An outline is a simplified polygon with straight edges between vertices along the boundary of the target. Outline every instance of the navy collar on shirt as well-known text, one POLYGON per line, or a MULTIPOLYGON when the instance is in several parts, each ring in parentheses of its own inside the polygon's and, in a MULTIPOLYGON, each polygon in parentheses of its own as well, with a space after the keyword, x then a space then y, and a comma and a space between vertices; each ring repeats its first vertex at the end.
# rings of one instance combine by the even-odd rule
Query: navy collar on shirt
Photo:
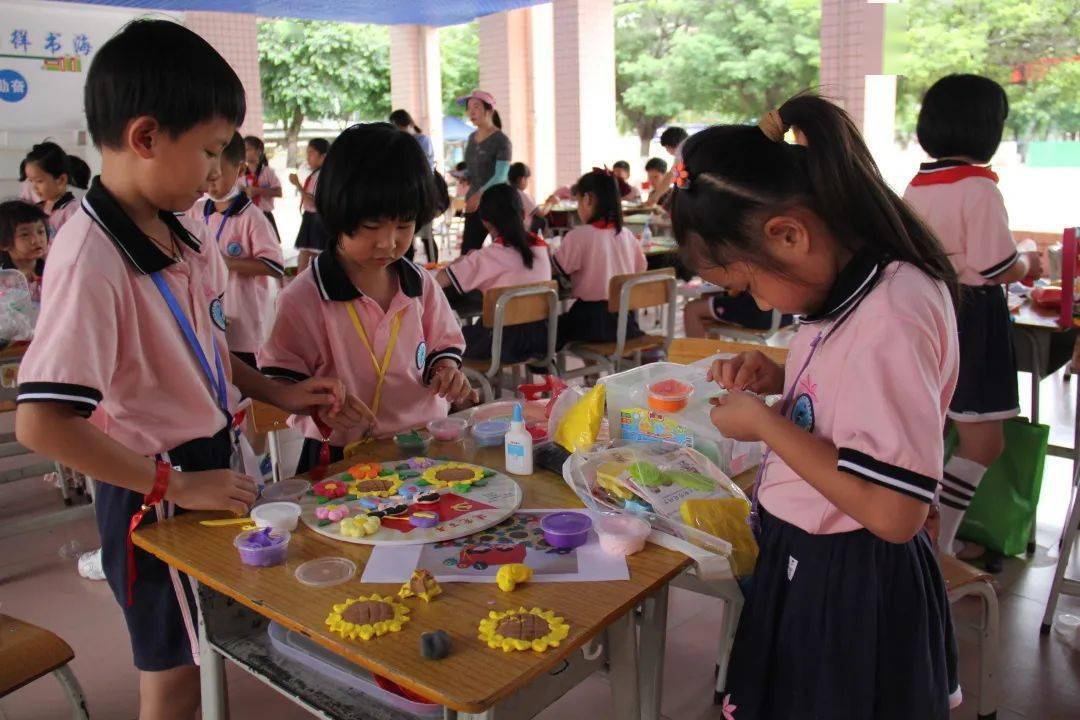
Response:
MULTIPOLYGON (((0 269, 6 270, 13 269, 18 269, 10 255, 10 253, 6 251, 0 251, 0 269)), ((34 274, 40 277, 43 275, 45 263, 44 258, 38 258, 35 263, 34 274)))
MULTIPOLYGON (((144 274, 149 274, 162 270, 177 261, 165 253, 130 219, 116 200, 102 184, 99 177, 95 177, 82 203, 83 209, 114 243, 135 269, 144 274)), ((196 252, 201 252, 201 244, 182 224, 176 214, 159 209, 158 215, 176 238, 196 252)))
POLYGON ((878 251, 865 247, 855 253, 845 267, 841 269, 827 295, 821 311, 803 317, 801 322, 810 323, 839 319, 855 308, 876 284, 887 262, 878 251))
MULTIPOLYGON (((310 266, 321 298, 328 301, 347 302, 363 296, 362 292, 350 281, 344 268, 341 264, 336 249, 328 249, 317 256, 310 266)), ((421 269, 405 258, 400 258, 389 266, 397 271, 401 291, 407 296, 415 298, 421 296, 423 287, 421 269)))
MULTIPOLYGON (((53 203, 52 212, 54 212, 62 208, 76 199, 70 191, 67 191, 53 203)), ((38 206, 43 206, 45 202, 41 202, 38 206)))
MULTIPOLYGON (((241 192, 231 201, 229 205, 223 212, 224 215, 229 217, 236 216, 243 212, 246 208, 252 204, 251 199, 245 193, 241 192)), ((209 218, 217 210, 215 201, 208 197, 205 202, 203 208, 203 214, 204 218, 209 218)))

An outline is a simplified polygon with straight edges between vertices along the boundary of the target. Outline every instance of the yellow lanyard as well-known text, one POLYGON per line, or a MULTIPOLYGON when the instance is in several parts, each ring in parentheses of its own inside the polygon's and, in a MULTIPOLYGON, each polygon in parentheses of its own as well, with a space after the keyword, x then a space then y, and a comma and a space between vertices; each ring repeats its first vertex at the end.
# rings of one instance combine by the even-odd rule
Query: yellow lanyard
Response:
POLYGON ((381 365, 377 360, 371 344, 353 303, 345 304, 356 332, 367 351, 376 374, 376 385, 372 402, 370 408, 373 414, 377 416, 380 405, 382 388, 389 368, 389 362, 397 341, 401 323, 401 317, 404 311, 399 311, 393 319, 390 334, 381 365))

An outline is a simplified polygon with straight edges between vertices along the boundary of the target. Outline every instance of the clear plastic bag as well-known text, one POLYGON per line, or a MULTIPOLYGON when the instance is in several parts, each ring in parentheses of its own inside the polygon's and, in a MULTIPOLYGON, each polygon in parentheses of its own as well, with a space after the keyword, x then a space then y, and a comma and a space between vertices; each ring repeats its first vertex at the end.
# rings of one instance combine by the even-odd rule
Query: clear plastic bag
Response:
POLYGON ((33 327, 36 314, 27 279, 19 270, 0 270, 0 347, 5 347, 14 342, 31 340, 33 333, 33 327))
POLYGON ((617 441, 572 454, 563 467, 564 479, 588 508, 603 513, 632 514, 649 522, 654 529, 673 535, 699 547, 727 558, 737 579, 751 574, 757 557, 757 546, 749 525, 750 502, 741 489, 706 456, 692 448, 670 443, 617 441))

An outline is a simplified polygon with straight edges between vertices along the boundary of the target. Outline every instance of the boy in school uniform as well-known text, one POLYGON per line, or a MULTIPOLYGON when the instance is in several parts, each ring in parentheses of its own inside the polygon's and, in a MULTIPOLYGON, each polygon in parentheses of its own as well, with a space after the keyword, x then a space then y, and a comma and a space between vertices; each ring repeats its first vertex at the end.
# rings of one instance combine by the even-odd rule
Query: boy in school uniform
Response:
POLYGON ((345 446, 371 435, 382 438, 423 426, 431 419, 446 416, 451 404, 461 404, 475 396, 460 368, 464 340, 458 320, 434 277, 405 258, 416 227, 431 219, 435 191, 429 166, 415 139, 385 123, 351 126, 335 140, 326 159, 317 194, 318 209, 330 234, 330 246, 312 261, 309 272, 300 274, 281 294, 274 326, 257 359, 263 374, 286 382, 327 375, 340 378, 377 420, 370 426, 327 432, 312 418, 291 418, 290 424, 299 428, 306 438, 297 472, 342 459, 345 446))
POLYGON ((245 115, 244 89, 233 71, 205 40, 177 23, 155 20, 134 21, 100 48, 89 70, 85 91, 87 122, 92 139, 102 154, 102 172, 52 245, 38 331, 20 367, 16 433, 20 443, 98 480, 96 510, 106 577, 124 612, 140 682, 140 719, 194 718, 199 701, 197 622, 194 589, 189 578, 130 544, 130 529, 187 510, 227 510, 243 515, 256 498, 255 482, 234 470, 230 407, 237 391, 298 413, 321 408, 328 423, 341 424, 342 385, 331 378, 288 387, 271 383, 229 354, 225 339, 226 266, 205 229, 175 213, 195 203, 218 168, 218 157, 245 115))
POLYGON ((229 272, 228 284, 224 300, 228 317, 226 335, 230 351, 255 368, 255 355, 269 331, 273 287, 284 274, 284 258, 274 230, 259 207, 238 187, 237 182, 244 159, 245 144, 238 132, 222 152, 220 172, 211 180, 208 197, 189 209, 189 215, 206 226, 215 239, 229 272))

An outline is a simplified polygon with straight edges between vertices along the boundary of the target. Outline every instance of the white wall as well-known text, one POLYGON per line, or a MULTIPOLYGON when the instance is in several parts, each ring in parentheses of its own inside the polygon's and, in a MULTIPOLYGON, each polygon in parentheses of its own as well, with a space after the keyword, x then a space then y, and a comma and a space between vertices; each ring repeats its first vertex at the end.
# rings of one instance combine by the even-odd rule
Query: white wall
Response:
MULTIPOLYGON (((0 199, 18 194, 18 165, 31 146, 47 137, 53 139, 69 153, 83 157, 96 173, 100 158, 90 145, 83 113, 83 89, 90 62, 98 48, 130 20, 149 14, 143 11, 82 4, 25 0, 3 0, 3 11, 0 15, 0 70, 13 70, 25 78, 27 89, 26 96, 16 102, 0 101, 0 199), (46 71, 42 57, 77 56, 82 67, 76 72, 46 71), (29 43, 27 50, 12 45, 12 32, 25 29, 29 43), (73 45, 76 35, 85 35, 90 47, 87 54, 76 54, 73 45), (59 47, 52 52, 45 46, 49 33, 56 33, 59 47)), ((167 14, 154 12, 155 16, 182 20, 182 14, 167 14)))

